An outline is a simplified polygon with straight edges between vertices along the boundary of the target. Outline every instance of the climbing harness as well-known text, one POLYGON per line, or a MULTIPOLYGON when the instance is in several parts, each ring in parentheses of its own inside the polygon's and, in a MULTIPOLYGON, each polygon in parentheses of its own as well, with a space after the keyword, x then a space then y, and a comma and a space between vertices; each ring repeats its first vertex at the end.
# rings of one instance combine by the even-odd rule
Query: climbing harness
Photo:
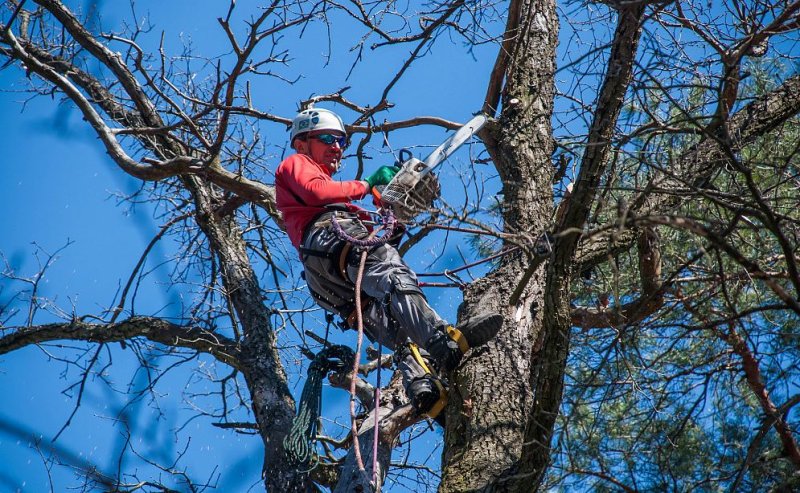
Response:
POLYGON ((283 444, 288 459, 296 465, 306 467, 309 472, 318 465, 318 457, 315 450, 317 435, 318 420, 320 415, 322 402, 322 380, 330 371, 341 371, 352 366, 355 356, 349 347, 341 345, 332 345, 321 350, 313 359, 308 369, 307 378, 302 391, 297 412, 289 432, 284 439, 283 444))
POLYGON ((336 218, 335 213, 331 217, 331 224, 334 234, 340 239, 354 246, 364 248, 370 248, 382 245, 389 242, 392 238, 396 224, 395 215, 391 209, 385 209, 381 212, 382 224, 380 228, 384 230, 384 234, 376 237, 377 229, 367 239, 362 239, 351 236, 343 229, 336 218))

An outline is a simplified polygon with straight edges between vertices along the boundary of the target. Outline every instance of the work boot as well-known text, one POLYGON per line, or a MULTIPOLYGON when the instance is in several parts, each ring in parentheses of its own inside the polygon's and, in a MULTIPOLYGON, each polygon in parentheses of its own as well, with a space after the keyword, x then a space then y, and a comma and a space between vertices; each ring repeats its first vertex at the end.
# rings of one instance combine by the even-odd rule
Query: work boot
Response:
POLYGON ((419 414, 423 414, 433 419, 435 419, 443 425, 437 418, 442 412, 447 403, 448 395, 447 391, 440 379, 432 374, 426 374, 425 376, 414 379, 409 385, 406 391, 414 408, 419 414))
POLYGON ((464 355, 468 350, 485 344, 495 336, 502 326, 503 320, 502 315, 495 313, 472 317, 457 327, 447 326, 432 336, 426 343, 427 350, 443 372, 450 372, 456 368, 464 355))
POLYGON ((403 384, 406 394, 415 410, 421 415, 425 415, 438 421, 437 417, 445 415, 441 412, 446 405, 448 396, 446 385, 436 374, 435 366, 428 353, 412 342, 408 341, 396 349, 394 357, 398 368, 403 378, 403 384))

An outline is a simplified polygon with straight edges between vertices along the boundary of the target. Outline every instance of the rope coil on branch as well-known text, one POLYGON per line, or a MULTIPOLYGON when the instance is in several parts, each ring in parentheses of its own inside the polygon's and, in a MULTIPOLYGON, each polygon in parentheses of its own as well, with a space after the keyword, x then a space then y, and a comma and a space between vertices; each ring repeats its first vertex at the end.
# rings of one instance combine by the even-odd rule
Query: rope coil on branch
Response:
POLYGON ((354 353, 349 347, 341 345, 333 345, 323 349, 315 356, 310 365, 307 374, 307 379, 300 398, 297 415, 294 419, 289 432, 284 439, 283 444, 287 458, 294 464, 306 466, 310 471, 318 465, 318 457, 315 449, 318 421, 321 412, 322 398, 322 380, 330 371, 340 371, 351 368, 355 359, 354 353))

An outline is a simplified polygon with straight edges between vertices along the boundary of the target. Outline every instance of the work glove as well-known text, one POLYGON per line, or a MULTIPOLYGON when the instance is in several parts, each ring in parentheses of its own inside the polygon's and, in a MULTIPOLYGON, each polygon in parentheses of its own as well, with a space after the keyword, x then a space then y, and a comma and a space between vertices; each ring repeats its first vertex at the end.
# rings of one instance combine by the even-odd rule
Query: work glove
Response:
POLYGON ((370 188, 381 185, 387 185, 398 172, 401 168, 394 166, 381 166, 373 174, 363 179, 369 184, 370 188))

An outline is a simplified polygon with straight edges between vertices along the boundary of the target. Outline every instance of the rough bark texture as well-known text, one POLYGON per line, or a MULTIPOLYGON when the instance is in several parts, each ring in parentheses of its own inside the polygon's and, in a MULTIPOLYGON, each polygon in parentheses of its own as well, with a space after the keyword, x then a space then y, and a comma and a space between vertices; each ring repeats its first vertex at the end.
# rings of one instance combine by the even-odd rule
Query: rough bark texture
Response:
MULTIPOLYGON (((490 486, 493 491, 512 491, 519 486, 514 476, 522 450, 526 419, 533 404, 531 385, 531 356, 542 329, 543 287, 544 268, 539 268, 529 280, 516 306, 507 306, 527 266, 527 257, 523 255, 508 261, 486 278, 472 284, 465 292, 460 317, 488 311, 500 312, 506 318, 503 330, 487 347, 472 352, 456 373, 453 394, 447 415, 448 423, 441 492, 479 491, 490 486)), ((529 234, 532 238, 549 227, 553 210, 551 153, 553 149, 551 124, 555 48, 557 43, 558 23, 554 1, 516 1, 513 8, 519 12, 519 24, 506 35, 515 37, 505 74, 506 84, 502 97, 503 107, 499 122, 489 131, 488 148, 503 181, 504 206, 503 215, 505 232, 529 234)), ((525 479, 528 490, 532 484, 525 479)))
MULTIPOLYGON (((531 376, 536 402, 527 422, 523 454, 517 474, 520 478, 514 491, 525 491, 525 484, 539 484, 550 460, 550 443, 562 397, 564 373, 569 349, 571 320, 570 313, 570 282, 574 273, 574 261, 580 238, 574 234, 558 237, 547 273, 545 288, 543 345, 541 351, 532 355, 536 367, 531 376)), ((609 56, 608 66, 598 98, 595 112, 576 183, 558 229, 584 229, 611 151, 611 139, 630 79, 641 30, 641 21, 646 8, 645 2, 619 8, 617 25, 609 56)))
MULTIPOLYGON (((462 311, 469 314, 490 309, 499 311, 507 317, 506 329, 479 358, 472 359, 459 373, 456 380, 461 398, 472 407, 467 411, 462 403, 459 426, 448 432, 444 491, 476 491, 491 485, 492 491, 529 491, 538 485, 550 460, 550 442, 561 401, 564 371, 569 347, 571 293, 569 288, 580 236, 571 234, 559 236, 546 271, 540 267, 526 283, 516 306, 507 306, 526 265, 520 258, 510 262, 467 290, 462 311), (518 388, 508 389, 510 383, 518 388)), ((504 232, 534 235, 551 227, 554 208, 552 192, 552 134, 551 121, 558 23, 553 2, 522 2, 514 47, 509 56, 500 129, 489 135, 488 148, 504 182, 504 232)), ((644 3, 621 8, 605 79, 596 104, 596 112, 572 197, 559 221, 558 230, 583 230, 607 162, 613 131, 632 72, 645 7, 644 3)))
POLYGON ((283 439, 290 427, 294 416, 295 404, 287 385, 287 379, 278 354, 275 335, 270 323, 269 310, 262 302, 261 291, 248 257, 240 228, 231 217, 220 218, 214 214, 217 204, 212 190, 197 178, 189 178, 185 182, 194 195, 197 212, 197 223, 206 235, 221 265, 226 290, 231 299, 244 335, 242 349, 244 362, 242 368, 252 400, 252 406, 265 449, 264 467, 265 483, 269 491, 294 492, 313 491, 314 487, 308 475, 297 470, 288 463, 283 452, 283 439))

